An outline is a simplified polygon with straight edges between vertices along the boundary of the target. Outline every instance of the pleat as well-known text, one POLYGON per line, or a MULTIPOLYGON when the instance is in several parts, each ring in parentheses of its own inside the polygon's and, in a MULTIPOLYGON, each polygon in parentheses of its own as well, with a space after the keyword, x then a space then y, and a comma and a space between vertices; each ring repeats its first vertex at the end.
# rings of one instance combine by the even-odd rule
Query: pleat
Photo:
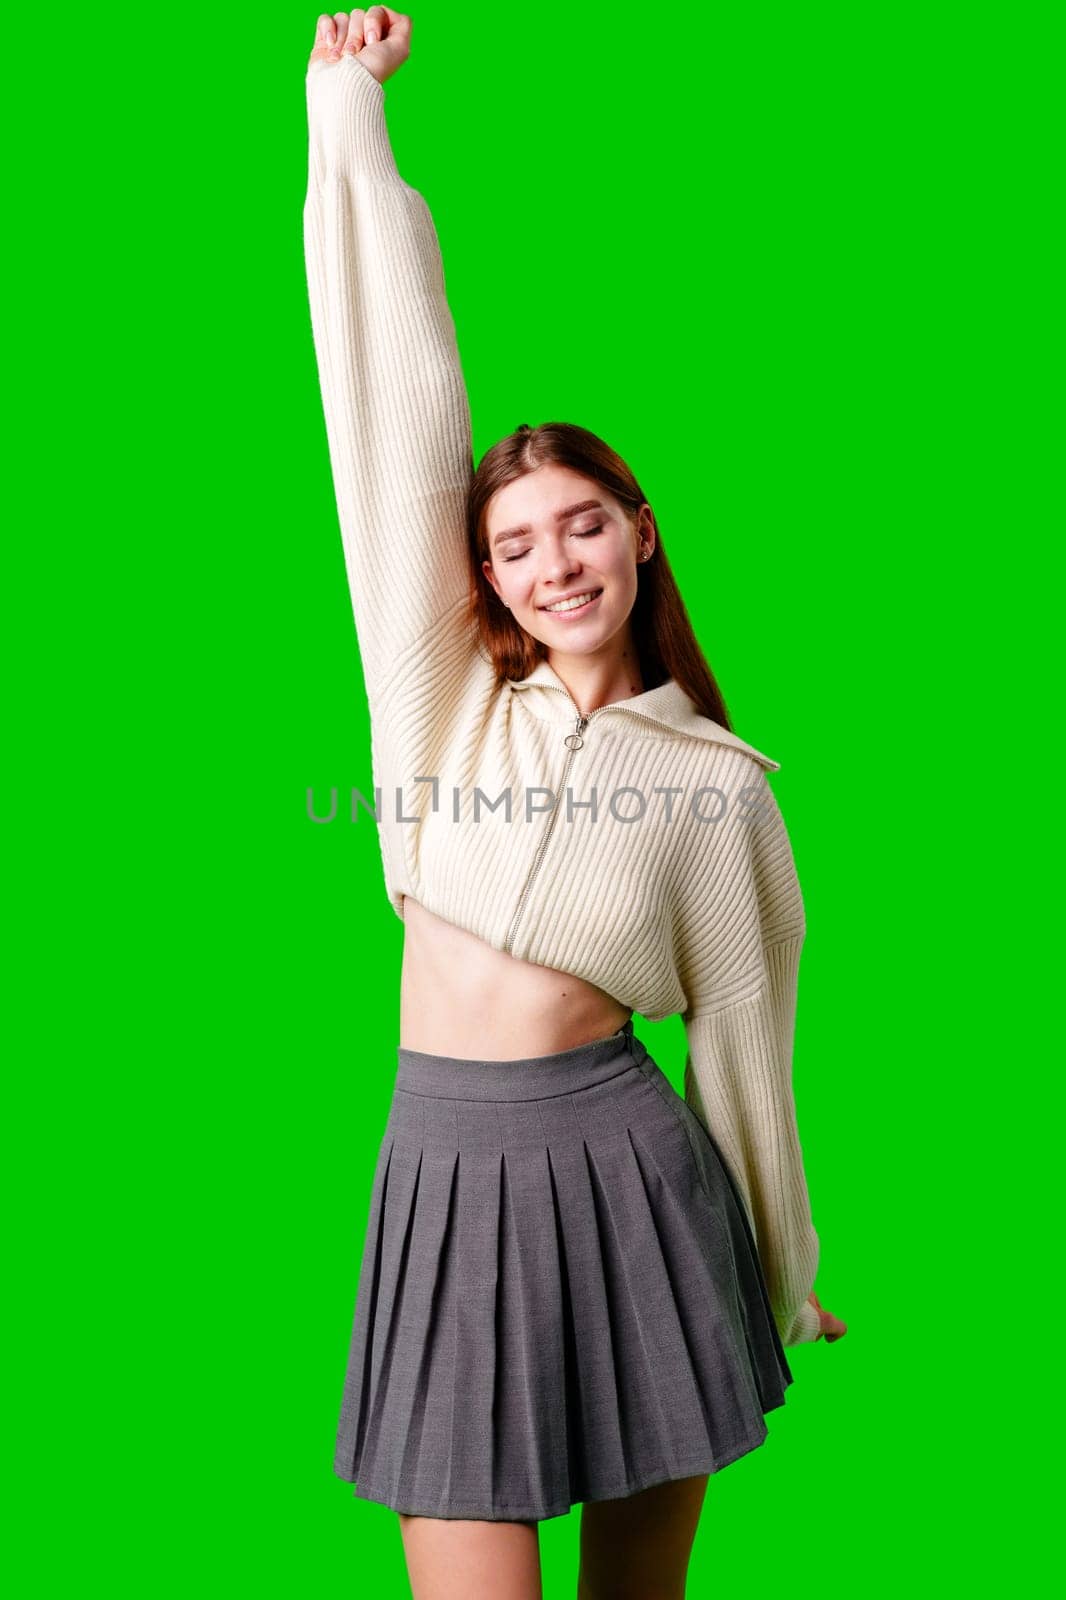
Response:
POLYGON ((448 1339, 442 1339, 438 1319, 451 1291, 449 1280, 453 1268, 459 1152, 422 1150, 420 1159, 420 1176, 402 1289, 402 1311, 394 1344, 390 1388, 382 1407, 374 1439, 375 1456, 365 1465, 369 1478, 393 1496, 434 1494, 441 1487, 436 1465, 443 1440, 451 1436, 452 1417, 430 1403, 442 1380, 441 1365, 445 1364, 444 1381, 451 1390, 448 1339))
POLYGON ((371 1356, 381 1283, 385 1220, 391 1163, 394 1141, 386 1134, 379 1154, 372 1183, 371 1198, 360 1266, 355 1308, 336 1444, 334 1471, 350 1481, 354 1479, 363 1446, 370 1393, 371 1356))
POLYGON ((678 1361, 680 1343, 670 1287, 664 1274, 662 1257, 635 1203, 634 1190, 622 1193, 632 1178, 620 1170, 628 1144, 617 1138, 597 1151, 586 1139, 583 1148, 593 1194, 611 1325, 618 1333, 614 1393, 625 1398, 618 1424, 627 1437, 644 1439, 644 1468, 656 1475, 679 1477, 684 1473, 671 1443, 671 1433, 686 1429, 698 1397, 684 1361, 678 1361), (656 1367, 653 1326, 657 1327, 659 1371, 656 1367))
POLYGON ((556 1224, 549 1151, 543 1141, 537 1149, 501 1153, 500 1276, 496 1331, 497 1367, 494 1447, 498 1463, 496 1493, 503 1502, 529 1506, 545 1503, 567 1489, 567 1464, 573 1450, 567 1438, 567 1424, 573 1392, 572 1355, 569 1375, 565 1335, 569 1313, 556 1224))
POLYGON ((371 1329, 368 1368, 369 1403, 357 1471, 373 1478, 377 1472, 382 1413, 388 1398, 406 1279, 405 1268, 413 1228, 421 1169, 421 1151, 400 1140, 395 1140, 389 1164, 390 1189, 388 1202, 385 1206, 381 1241, 379 1286, 371 1329))
POLYGON ((751 1365, 752 1349, 744 1308, 735 1277, 733 1249, 728 1230, 698 1184, 679 1192, 675 1170, 665 1162, 656 1145, 630 1130, 629 1139, 661 1251, 679 1324, 687 1333, 686 1349, 699 1394, 708 1442, 721 1465, 766 1436, 761 1389, 751 1365))
MULTIPOLYGON (((449 1241, 447 1292, 441 1300, 441 1333, 432 1336, 441 1353, 442 1365, 431 1384, 447 1407, 430 1458, 437 1463, 436 1477, 445 1504, 493 1504, 496 1465, 493 1435, 493 1398, 495 1385, 498 1254, 501 1191, 499 1149, 482 1149, 472 1140, 473 1148, 462 1147, 458 1157, 456 1227, 449 1241)), ((463 1106, 460 1112, 474 1121, 486 1117, 495 1122, 494 1106, 463 1106)))
POLYGON ((733 1266, 732 1280, 748 1349, 749 1365, 756 1384, 763 1413, 784 1403, 784 1390, 792 1380, 791 1370, 777 1332, 762 1267, 740 1194, 711 1134, 689 1106, 678 1097, 680 1113, 694 1131, 696 1167, 705 1191, 715 1202, 704 1207, 727 1233, 733 1266))
POLYGON ((597 1483, 627 1484, 632 1476, 626 1450, 626 1401, 618 1386, 620 1361, 615 1345, 618 1331, 613 1328, 594 1197, 583 1142, 554 1142, 547 1148, 554 1200, 553 1212, 560 1273, 565 1281, 572 1381, 568 1387, 567 1410, 575 1422, 569 1465, 570 1490, 574 1499, 590 1498, 597 1483))

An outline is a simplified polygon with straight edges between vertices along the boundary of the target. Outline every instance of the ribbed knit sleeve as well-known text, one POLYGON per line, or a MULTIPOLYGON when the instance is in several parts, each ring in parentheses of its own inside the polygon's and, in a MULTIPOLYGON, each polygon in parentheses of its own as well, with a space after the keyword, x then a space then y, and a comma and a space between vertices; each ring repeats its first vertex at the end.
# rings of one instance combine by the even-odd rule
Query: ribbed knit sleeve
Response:
POLYGON ((715 969, 697 973, 692 981, 693 1003, 683 1017, 688 1048, 684 1075, 685 1099, 714 1137, 745 1205, 764 1273, 779 1334, 785 1346, 815 1340, 821 1331, 818 1311, 808 1301, 819 1263, 819 1238, 813 1226, 796 1115, 792 1075, 799 964, 805 933, 803 905, 785 824, 770 788, 761 778, 758 818, 736 832, 722 885, 720 915, 737 932, 734 940, 718 950, 715 969))
POLYGON ((308 189, 302 218, 311 321, 346 568, 372 719, 409 648, 433 627, 461 630, 468 583, 464 505, 473 468, 469 409, 434 222, 425 200, 399 176, 384 120, 384 86, 353 55, 311 63, 306 76, 309 141, 308 189))

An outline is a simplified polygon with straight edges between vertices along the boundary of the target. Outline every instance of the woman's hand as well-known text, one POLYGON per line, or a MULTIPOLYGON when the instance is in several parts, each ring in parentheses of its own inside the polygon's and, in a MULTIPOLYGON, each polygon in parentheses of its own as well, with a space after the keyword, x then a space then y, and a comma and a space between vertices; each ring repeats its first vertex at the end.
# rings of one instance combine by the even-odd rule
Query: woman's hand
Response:
POLYGON ((410 54, 412 18, 383 5, 373 5, 369 9, 319 15, 315 43, 308 62, 339 60, 345 54, 355 55, 378 82, 382 83, 400 67, 410 54))
POLYGON ((833 1342, 847 1332, 847 1325, 822 1307, 816 1294, 812 1290, 807 1299, 818 1311, 821 1322, 821 1329, 816 1338, 826 1337, 827 1342, 833 1342))

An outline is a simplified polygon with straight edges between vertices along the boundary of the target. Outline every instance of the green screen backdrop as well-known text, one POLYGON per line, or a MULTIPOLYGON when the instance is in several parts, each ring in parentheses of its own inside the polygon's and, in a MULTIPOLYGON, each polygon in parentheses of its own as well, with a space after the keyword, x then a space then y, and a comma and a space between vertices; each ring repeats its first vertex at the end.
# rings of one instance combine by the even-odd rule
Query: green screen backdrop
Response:
MULTIPOLYGON (((763 1446, 711 1480, 690 1569, 691 1596, 1044 1591, 1040 1530, 1058 1446, 1057 1235, 1039 1238, 1055 1198, 1054 1038, 1039 1017, 1053 966, 1040 921, 1055 923, 1045 775, 1061 720, 1050 696, 1058 506, 1048 482, 1057 398, 1052 59, 1042 14, 1023 7, 466 7, 429 0, 414 16, 413 55, 385 90, 399 170, 432 207, 471 401, 477 456, 521 422, 574 420, 603 435, 638 472, 738 734, 772 756, 808 911, 796 1033, 795 1094, 822 1262, 817 1289, 848 1335, 790 1351, 796 1378, 763 1446)), ((372 1170, 395 1075, 402 926, 388 907, 372 823, 314 825, 306 795, 371 787, 368 716, 336 517, 306 295, 301 224, 307 161, 304 74, 317 14, 299 6, 25 17, 9 51, 10 746, 10 916, 8 1504, 17 1596, 407 1596, 397 1518, 332 1476, 332 1454, 372 1170)), ((547 1600, 574 1596, 579 1512, 540 1528, 547 1600)), ((680 1089, 684 1031, 636 1017, 637 1032, 680 1089)))

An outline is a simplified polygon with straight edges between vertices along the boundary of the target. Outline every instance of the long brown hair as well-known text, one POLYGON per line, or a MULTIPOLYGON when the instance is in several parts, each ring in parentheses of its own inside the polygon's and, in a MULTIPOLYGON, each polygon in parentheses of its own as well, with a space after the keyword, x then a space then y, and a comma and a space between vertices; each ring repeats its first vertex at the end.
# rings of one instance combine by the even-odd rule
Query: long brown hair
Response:
MULTIPOLYGON (((468 551, 471 563, 470 619, 495 668, 498 682, 526 677, 547 654, 547 648, 521 627, 486 578, 481 563, 490 558, 485 512, 493 496, 507 484, 549 463, 557 463, 596 482, 612 495, 634 521, 647 498, 627 464, 603 439, 581 426, 563 422, 547 422, 533 428, 524 423, 485 452, 471 481, 467 505, 468 551)), ((722 694, 699 645, 667 557, 653 512, 656 542, 651 558, 637 567, 638 589, 630 617, 645 690, 655 688, 672 677, 706 717, 733 732, 722 694)))

